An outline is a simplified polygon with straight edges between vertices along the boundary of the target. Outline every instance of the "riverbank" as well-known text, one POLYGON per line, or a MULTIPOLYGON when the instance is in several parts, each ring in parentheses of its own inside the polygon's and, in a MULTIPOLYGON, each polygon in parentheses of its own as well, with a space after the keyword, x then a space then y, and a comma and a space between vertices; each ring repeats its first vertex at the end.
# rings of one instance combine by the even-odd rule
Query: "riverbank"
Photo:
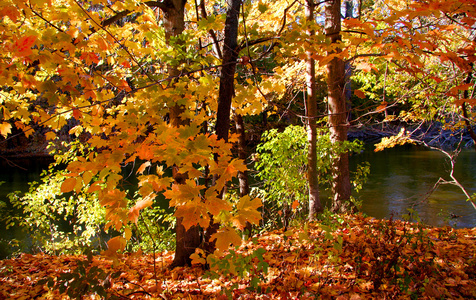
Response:
POLYGON ((329 217, 321 223, 313 223, 306 227, 294 227, 286 232, 280 230, 257 235, 240 248, 229 262, 247 269, 249 275, 242 278, 226 273, 210 278, 200 266, 176 268, 172 270, 167 269, 173 258, 173 252, 163 253, 156 256, 150 255, 125 255, 117 266, 103 257, 95 256, 83 271, 85 278, 78 275, 77 264, 87 264, 86 256, 69 256, 23 255, 14 259, 0 261, 0 299, 57 299, 61 297, 58 290, 52 290, 38 281, 49 277, 53 279, 63 273, 71 274, 69 284, 64 287, 83 288, 82 295, 91 299, 99 299, 92 292, 108 286, 107 295, 132 299, 228 299, 223 295, 226 291, 233 299, 405 299, 413 298, 424 299, 476 299, 476 229, 461 229, 428 227, 418 224, 389 220, 378 220, 359 215, 329 217), (259 248, 267 251, 262 255, 263 261, 259 266, 259 258, 254 258, 248 266, 240 255, 249 255, 259 248), (118 272, 118 277, 105 276, 111 272, 118 272), (267 273, 258 268, 267 264, 267 273))
POLYGON ((348 135, 348 140, 353 140, 357 139, 370 144, 378 143, 383 138, 398 135, 402 129, 409 133, 411 138, 417 141, 425 142, 427 145, 443 149, 455 149, 460 143, 463 148, 469 148, 474 146, 474 143, 466 129, 459 129, 455 131, 446 129, 439 123, 429 123, 421 126, 414 126, 403 124, 394 125, 384 124, 365 127, 360 127, 350 128, 348 135))

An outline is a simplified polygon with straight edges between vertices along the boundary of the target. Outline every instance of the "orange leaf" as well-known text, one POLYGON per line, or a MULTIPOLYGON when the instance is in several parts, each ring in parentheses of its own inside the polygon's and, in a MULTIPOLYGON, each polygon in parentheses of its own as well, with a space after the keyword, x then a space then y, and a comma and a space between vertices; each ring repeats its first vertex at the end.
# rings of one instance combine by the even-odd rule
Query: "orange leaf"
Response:
POLYGON ((13 6, 9 5, 11 6, 7 6, 2 9, 0 14, 4 16, 8 16, 13 22, 16 22, 18 17, 20 16, 19 10, 13 6))
POLYGON ((467 90, 473 85, 471 84, 464 84, 462 85, 456 86, 450 89, 449 93, 455 95, 459 92, 457 91, 462 91, 467 90))
POLYGON ((295 200, 292 204, 292 209, 294 210, 300 205, 299 201, 295 200))
POLYGON ((452 102, 457 106, 459 106, 463 104, 463 103, 467 103, 472 106, 476 105, 476 99, 459 99, 452 102))
POLYGON ((364 92, 360 90, 354 90, 354 94, 361 99, 365 99, 366 97, 364 92))
POLYGON ((74 178, 72 177, 67 179, 62 183, 61 188, 61 192, 64 193, 71 192, 74 188, 76 184, 76 178, 74 178))
POLYGON ((383 101, 385 102, 383 102, 376 108, 376 112, 383 112, 386 108, 387 106, 387 102, 383 101))
POLYGON ((143 174, 143 173, 147 167, 149 167, 151 165, 150 161, 147 161, 143 163, 139 168, 136 173, 137 174, 143 174))
POLYGON ((6 138, 8 134, 12 133, 11 132, 11 128, 12 128, 11 124, 7 123, 4 123, 0 124, 0 134, 4 136, 6 138))
POLYGON ((118 250, 123 251, 125 247, 126 243, 126 239, 121 236, 117 236, 111 239, 107 242, 108 246, 108 250, 115 252, 118 250))
POLYGON ((87 192, 87 193, 91 193, 95 192, 99 190, 101 190, 100 182, 101 183, 102 183, 101 181, 97 181, 93 183, 89 188, 87 192))
POLYGON ((81 54, 80 58, 84 60, 88 65, 94 63, 96 64, 99 63, 99 57, 96 53, 89 52, 81 54))
POLYGON ((146 198, 146 199, 139 200, 135 205, 135 206, 130 209, 128 217, 130 221, 132 221, 137 224, 138 219, 140 210, 141 210, 152 205, 152 201, 150 198, 146 198))
POLYGON ((14 49, 12 49, 12 51, 16 51, 17 56, 26 56, 30 54, 31 54, 31 48, 35 42, 37 38, 36 36, 32 35, 30 36, 25 36, 21 37, 17 40, 16 41, 14 45, 14 49))

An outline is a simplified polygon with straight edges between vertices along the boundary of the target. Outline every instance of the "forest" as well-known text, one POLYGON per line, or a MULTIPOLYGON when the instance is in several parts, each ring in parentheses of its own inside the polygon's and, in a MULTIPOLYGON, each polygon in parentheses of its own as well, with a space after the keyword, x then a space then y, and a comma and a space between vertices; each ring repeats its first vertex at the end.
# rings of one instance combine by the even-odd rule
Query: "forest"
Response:
POLYGON ((0 237, 1 256, 0 265, 0 299, 406 299, 476 299, 476 228, 435 227, 423 224, 417 211, 408 207, 404 215, 378 219, 362 214, 359 196, 373 166, 366 162, 350 166, 350 157, 360 155, 372 140, 374 152, 405 145, 415 145, 442 154, 449 164, 449 173, 439 178, 429 193, 449 184, 456 187, 475 215, 476 196, 454 173, 461 151, 476 151, 476 78, 476 2, 472 0, 158 0, 1 0, 0 9, 0 160, 15 167, 15 157, 47 157, 48 165, 26 192, 9 193, 8 199, 0 199, 0 223, 5 230, 22 229, 29 238, 25 241, 0 237))

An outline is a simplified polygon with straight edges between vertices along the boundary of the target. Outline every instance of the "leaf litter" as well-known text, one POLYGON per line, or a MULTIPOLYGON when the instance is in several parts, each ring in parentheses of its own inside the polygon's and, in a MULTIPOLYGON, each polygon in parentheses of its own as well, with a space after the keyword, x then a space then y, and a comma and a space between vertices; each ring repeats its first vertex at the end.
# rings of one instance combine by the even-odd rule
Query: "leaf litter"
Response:
MULTIPOLYGON (((172 270, 167 267, 173 260, 173 252, 164 252, 156 255, 148 254, 126 254, 116 263, 105 257, 99 256, 91 257, 84 272, 91 274, 93 268, 103 270, 107 274, 114 272, 116 276, 101 277, 97 284, 106 287, 107 298, 126 299, 343 299, 476 299, 476 229, 456 229, 449 227, 432 227, 396 220, 378 220, 360 215, 344 215, 299 227, 291 227, 287 231, 279 230, 256 235, 233 252, 245 256, 260 248, 266 249, 262 257, 267 264, 267 272, 244 272, 242 276, 234 276, 238 272, 229 269, 210 277, 210 271, 200 265, 189 267, 178 267, 172 270)), ((86 256, 31 254, 23 254, 18 257, 0 261, 0 299, 69 299, 65 294, 60 294, 58 289, 52 289, 44 282, 47 278, 58 281, 61 275, 76 272, 81 264, 87 260, 86 256)), ((85 289, 81 299, 101 299, 94 289, 85 289)), ((253 258, 249 262, 256 265, 259 259, 253 258)), ((74 284, 66 280, 63 285, 74 284)))

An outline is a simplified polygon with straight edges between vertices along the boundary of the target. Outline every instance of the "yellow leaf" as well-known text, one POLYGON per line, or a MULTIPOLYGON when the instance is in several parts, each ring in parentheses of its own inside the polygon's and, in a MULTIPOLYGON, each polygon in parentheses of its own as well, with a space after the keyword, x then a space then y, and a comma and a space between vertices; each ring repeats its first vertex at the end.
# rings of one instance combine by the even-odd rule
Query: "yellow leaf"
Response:
POLYGON ((56 134, 52 131, 48 132, 45 134, 46 140, 52 140, 56 138, 56 134))
POLYGON ((130 240, 130 239, 132 235, 132 230, 131 232, 130 228, 126 227, 124 230, 124 236, 127 241, 130 240))
POLYGON ((206 261, 204 257, 205 255, 204 251, 201 249, 197 248, 193 254, 190 257, 192 261, 191 262, 192 265, 200 264, 205 265, 206 261))
POLYGON ((241 238, 233 228, 227 227, 223 227, 225 228, 220 229, 217 233, 213 234, 211 238, 212 241, 215 240, 215 244, 218 251, 223 252, 229 249, 230 245, 233 246, 237 246, 241 245, 242 241, 241 238))
POLYGON ((76 178, 71 177, 71 178, 66 179, 62 184, 61 187, 61 191, 62 193, 66 193, 71 192, 74 188, 76 184, 76 178))
POLYGON ((237 214, 233 217, 232 221, 233 225, 242 230, 246 226, 246 222, 253 224, 258 224, 261 219, 261 214, 257 209, 262 206, 262 201, 258 198, 251 199, 247 194, 246 196, 242 197, 237 205, 237 214))
POLYGON ((84 172, 82 176, 84 185, 90 184, 88 183, 91 181, 92 177, 92 173, 89 171, 85 171, 87 172, 84 172))

